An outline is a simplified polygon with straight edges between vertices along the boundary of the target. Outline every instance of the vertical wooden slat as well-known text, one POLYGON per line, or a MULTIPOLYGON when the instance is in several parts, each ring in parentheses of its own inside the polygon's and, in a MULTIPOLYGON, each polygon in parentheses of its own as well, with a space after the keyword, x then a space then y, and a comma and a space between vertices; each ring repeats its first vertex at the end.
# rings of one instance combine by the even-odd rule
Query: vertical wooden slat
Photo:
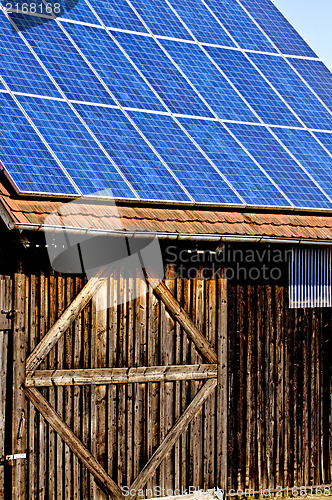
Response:
MULTIPOLYGON (((90 303, 82 310, 82 327, 83 331, 82 350, 82 359, 81 363, 84 368, 88 368, 91 364, 90 359, 91 333, 91 305, 90 303)), ((82 443, 88 448, 90 448, 90 386, 86 386, 81 389, 82 401, 82 443)), ((82 466, 81 473, 81 491, 82 499, 89 498, 90 490, 90 475, 86 467, 82 466)), ((85 280, 83 280, 83 285, 85 284, 85 280)))
POLYGON ((284 476, 283 463, 284 437, 284 316, 283 287, 275 286, 276 308, 276 359, 275 357, 276 366, 276 432, 275 436, 276 440, 276 464, 275 468, 276 472, 276 486, 283 486, 283 474, 284 476))
MULTIPOLYGON (((236 345, 237 341, 236 328, 236 286, 229 281, 227 298, 228 302, 228 309, 227 322, 229 335, 228 336, 228 341, 229 353, 228 358, 229 368, 228 373, 229 403, 228 436, 228 448, 229 464, 228 485, 228 489, 232 489, 236 488, 237 478, 237 460, 238 455, 237 450, 236 427, 238 404, 237 394, 236 389, 237 389, 236 366, 236 345)), ((216 416, 218 413, 217 408, 216 410, 216 416)), ((218 429, 217 424, 215 429, 218 429)))
MULTIPOLYGON (((174 490, 180 490, 182 485, 181 470, 181 438, 175 443, 174 450, 174 490)), ((180 326, 176 321, 174 326, 175 342, 175 364, 181 364, 181 357, 182 335, 180 326)), ((174 418, 176 422, 181 414, 181 382, 178 381, 174 383, 174 389, 175 393, 174 398, 174 418)), ((177 269, 174 268, 174 278, 176 281, 176 290, 175 294, 178 301, 181 305, 182 293, 182 280, 177 278, 177 269)))
MULTIPOLYGON (((190 483, 189 470, 189 432, 187 428, 181 436, 181 470, 182 484, 184 487, 188 487, 193 483, 190 483)), ((187 313, 190 313, 192 297, 191 283, 189 279, 184 279, 183 284, 183 302, 182 306, 187 313)), ((182 347, 182 364, 190 364, 190 342, 187 333, 181 328, 183 342, 182 347)), ((182 384, 182 387, 181 413, 184 412, 190 400, 190 393, 189 382, 185 380, 182 384)))
MULTIPOLYGON (((64 444, 64 465, 66 472, 64 476, 64 482, 65 500, 72 500, 73 459, 73 455, 68 445, 64 444)), ((73 387, 64 387, 64 419, 67 425, 72 429, 73 427, 73 387)), ((68 368, 72 367, 73 357, 73 335, 74 325, 72 324, 64 337, 64 348, 65 346, 64 358, 65 366, 68 368)), ((74 280, 73 276, 68 276, 66 280, 66 306, 68 307, 74 298, 74 280)))
MULTIPOLYGON (((47 491, 47 424, 43 416, 39 413, 38 418, 38 490, 39 498, 42 500, 46 499, 47 491)), ((48 327, 48 278, 42 270, 40 277, 39 284, 39 341, 43 338, 47 331, 48 327)), ((40 365, 41 369, 47 369, 47 358, 40 365)), ((42 389, 42 395, 47 398, 46 389, 42 389)))
POLYGON ((309 383, 310 355, 309 351, 310 339, 310 329, 305 327, 303 334, 302 346, 303 352, 303 364, 302 366, 303 370, 302 411, 303 421, 302 444, 302 449, 304 450, 303 457, 303 479, 302 484, 309 485, 310 483, 310 472, 309 468, 310 462, 309 425, 309 383))
MULTIPOLYGON (((117 452, 117 483, 120 487, 126 484, 126 454, 124 450, 126 449, 126 433, 125 435, 126 419, 125 411, 126 405, 126 388, 121 384, 118 388, 117 408, 118 420, 118 430, 117 441, 118 445, 117 452)), ((119 316, 118 333, 118 366, 121 367, 125 366, 126 362, 127 348, 127 316, 128 304, 127 300, 128 294, 128 280, 120 273, 119 279, 118 302, 118 312, 119 316)), ((131 412, 131 401, 128 401, 128 407, 127 411, 131 412)))
MULTIPOLYGON (((291 410, 292 406, 291 401, 291 385, 292 381, 291 372, 292 374, 291 367, 292 339, 293 332, 290 323, 290 311, 284 312, 285 318, 284 356, 284 460, 283 464, 284 470, 284 487, 291 486, 293 474, 292 473, 292 458, 291 454, 292 450, 291 443, 291 410)), ((285 307, 287 307, 288 301, 288 294, 285 294, 284 301, 285 307)))
MULTIPOLYGON (((107 387, 107 400, 108 410, 107 408, 108 422, 107 447, 108 451, 107 472, 111 477, 116 478, 117 456, 117 390, 116 385, 112 384, 107 387)), ((109 301, 110 307, 108 313, 108 367, 115 367, 117 362, 117 348, 118 326, 117 305, 118 283, 118 278, 115 272, 113 272, 109 281, 109 301)))
MULTIPOLYGON (((197 488, 201 488, 203 481, 201 465, 201 458, 203 455, 202 438, 203 432, 203 410, 201 409, 190 424, 190 460, 192 485, 197 488)), ((192 318, 197 328, 204 334, 204 317, 205 313, 204 294, 204 281, 201 268, 199 268, 197 274, 197 278, 193 280, 193 291, 192 314, 192 318)), ((191 342, 191 364, 204 362, 201 356, 197 351, 193 342, 191 342)), ((191 401, 200 389, 203 384, 199 381, 191 381, 191 401)))
MULTIPOLYGON (((216 461, 215 446, 215 440, 216 432, 215 423, 216 395, 214 391, 205 403, 204 408, 204 425, 205 431, 203 448, 204 452, 203 473, 203 483, 202 487, 206 490, 215 486, 216 484, 216 476, 215 465, 216 461)), ((206 283, 206 336, 212 346, 216 346, 216 337, 217 321, 216 317, 217 309, 217 295, 216 279, 209 279, 206 283)))
MULTIPOLYGON (((6 411, 7 403, 6 399, 8 370, 9 364, 9 360, 7 356, 8 350, 8 336, 11 335, 12 330, 0 330, 0 456, 1 458, 5 456, 5 431, 8 424, 6 417, 6 411)), ((1 276, 0 277, 1 290, 0 288, 1 298, 0 302, 3 308, 8 311, 12 310, 12 280, 10 276, 1 276)), ((4 463, 0 463, 0 498, 3 498, 5 493, 5 470, 4 463)))
MULTIPOLYGON (((55 466, 56 456, 55 433, 52 427, 48 425, 48 478, 47 476, 48 484, 48 496, 49 500, 55 500, 56 496, 55 471, 56 467, 55 466)), ((49 277, 49 285, 48 296, 49 310, 47 328, 48 329, 53 325, 56 320, 56 282, 53 270, 49 277)), ((48 356, 48 369, 54 370, 56 361, 55 356, 56 350, 53 348, 48 356)), ((49 388, 48 393, 48 400, 52 407, 55 407, 56 394, 54 388, 49 388)))
POLYGON ((228 476, 228 385, 228 339, 227 316, 227 309, 228 305, 227 298, 227 279, 218 279, 218 315, 217 344, 218 366, 217 395, 217 422, 216 426, 217 432, 217 448, 216 452, 217 468, 217 485, 225 491, 229 491, 227 482, 228 476))
MULTIPOLYGON (((157 449, 159 438, 159 408, 158 395, 159 383, 148 383, 147 394, 147 458, 150 459, 153 453, 157 449)), ((148 366, 153 366, 158 365, 159 360, 158 349, 159 319, 160 319, 159 310, 159 302, 150 287, 148 290, 148 309, 149 311, 147 339, 148 351, 148 366)), ((155 496, 152 489, 158 485, 157 471, 148 482, 147 487, 151 492, 149 491, 147 496, 151 497, 155 496)))
POLYGON ((247 382, 246 401, 247 415, 246 460, 246 485, 253 490, 256 490, 256 482, 255 473, 256 469, 255 465, 256 455, 256 406, 255 365, 255 320, 254 316, 255 306, 255 289, 252 285, 248 285, 247 290, 247 317, 248 315, 247 324, 247 382))
POLYGON ((238 393, 240 396, 238 402, 237 434, 238 462, 238 475, 237 482, 238 480, 237 488, 245 488, 244 481, 245 473, 244 469, 245 461, 245 422, 244 418, 245 412, 245 399, 244 397, 246 389, 245 362, 245 350, 246 340, 244 328, 245 307, 244 294, 244 287, 240 285, 237 285, 237 320, 238 342, 237 349, 238 347, 238 371, 237 375, 238 393))
MULTIPOLYGON (((26 315, 27 311, 26 302, 26 276, 20 268, 14 275, 13 293, 14 293, 13 307, 15 311, 13 323, 13 388, 12 411, 12 454, 26 453, 26 430, 25 426, 27 414, 27 409, 23 386, 24 382, 27 338, 27 319, 26 315)), ((27 486, 26 482, 27 466, 26 458, 15 461, 12 471, 12 494, 14 499, 21 500, 27 499, 27 486)))
MULTIPOLYGON (((95 320, 96 334, 96 368, 105 368, 107 364, 107 302, 108 282, 106 281, 98 290, 93 299, 95 306, 95 312, 96 316, 95 320)), ((96 443, 96 459, 105 470, 107 466, 106 451, 106 441, 105 437, 106 429, 106 386, 102 385, 98 385, 96 388, 96 433, 95 437, 96 443)), ((102 500, 108 498, 102 491, 98 491, 98 499, 102 500)))
MULTIPOLYGON (((63 500, 64 484, 63 469, 64 471, 64 445, 62 439, 57 434, 56 441, 56 484, 57 500, 63 500)), ((62 275, 58 275, 57 280, 57 315, 59 318, 65 308, 65 279, 62 275)), ((56 344, 57 360, 57 368, 64 368, 64 339, 62 336, 56 344)), ((64 391, 63 387, 57 387, 56 392, 56 412, 63 418, 64 404, 63 399, 64 391)))
POLYGON ((274 465, 274 447, 275 425, 275 389, 274 385, 275 361, 275 343, 273 317, 274 319, 274 305, 272 305, 272 286, 266 286, 266 310, 267 314, 266 319, 266 357, 268 361, 267 365, 266 380, 266 391, 267 397, 266 414, 266 451, 267 469, 268 483, 271 487, 275 487, 274 465))
MULTIPOLYGON (((163 359, 163 364, 168 365, 174 364, 175 329, 175 322, 166 309, 165 314, 165 320, 164 324, 165 330, 164 337, 164 341, 162 348, 164 354, 163 359)), ((160 401, 164 408, 165 433, 167 434, 174 424, 174 403, 173 396, 174 386, 173 382, 166 382, 164 385, 164 399, 160 401)), ((164 458, 165 489, 172 491, 174 488, 173 478, 174 480, 174 449, 164 458)), ((165 272, 165 284, 172 294, 172 295, 176 295, 176 282, 174 279, 175 268, 169 265, 165 272)))
MULTIPOLYGON (((5 427, 7 423, 6 416, 6 400, 7 378, 7 369, 8 363, 7 359, 8 341, 8 331, 3 331, 3 329, 0 333, 0 361, 1 359, 0 368, 0 456, 1 458, 5 456, 5 427)), ((5 485, 5 470, 4 463, 0 463, 0 498, 3 498, 5 493, 4 491, 5 485)))
MULTIPOLYGON (((124 409, 126 416, 126 485, 131 485, 134 479, 133 462, 134 458, 133 437, 134 430, 133 429, 134 418, 133 399, 133 384, 126 384, 126 405, 124 409)), ((126 356, 124 360, 124 364, 129 367, 133 367, 135 363, 134 356, 135 328, 135 300, 134 296, 136 288, 136 276, 129 276, 128 280, 127 299, 127 349, 126 356)))

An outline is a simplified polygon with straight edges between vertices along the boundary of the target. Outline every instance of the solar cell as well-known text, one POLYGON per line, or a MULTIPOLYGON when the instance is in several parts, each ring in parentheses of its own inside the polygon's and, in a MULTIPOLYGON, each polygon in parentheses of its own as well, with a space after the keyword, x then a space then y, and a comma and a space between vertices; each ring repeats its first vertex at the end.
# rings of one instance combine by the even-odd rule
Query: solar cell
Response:
POLYGON ((152 144, 196 202, 224 203, 229 204, 242 204, 241 200, 231 189, 209 162, 170 116, 130 111, 129 114, 141 130, 152 144))
POLYGON ((53 22, 39 27, 35 27, 24 32, 24 36, 31 45, 49 72, 65 94, 68 99, 109 104, 114 104, 113 100, 93 72, 89 67, 65 34, 58 25, 53 22))
POLYGON ((332 73, 321 61, 298 59, 293 58, 289 60, 291 64, 306 81, 323 102, 332 110, 332 73))
POLYGON ((74 24, 65 27, 67 31, 86 57, 114 95, 119 101, 121 105, 131 107, 165 111, 164 107, 156 96, 128 59, 122 52, 106 31, 91 27, 74 24))
POLYGON ((277 51, 273 45, 245 12, 239 4, 234 0, 206 0, 204 1, 211 9, 235 40, 242 48, 246 49, 264 51, 273 53, 277 51))
POLYGON ((79 194, 74 186, 67 177, 19 108, 15 102, 9 94, 0 93, 0 160, 13 181, 16 185, 19 191, 31 193, 47 193, 54 194, 75 195, 79 194))
POLYGON ((207 107, 190 85, 155 41, 150 37, 117 32, 113 34, 155 90, 172 112, 179 113, 203 116, 212 116, 207 107))
POLYGON ((169 2, 180 16, 190 30, 199 42, 216 43, 225 46, 235 46, 234 42, 231 39, 221 25, 204 5, 200 0, 169 0, 169 2))
MULTIPOLYGON (((19 33, 12 32, 10 21, 5 17, 4 13, 0 10, 0 67, 1 75, 11 90, 19 92, 25 92, 34 94, 47 95, 54 97, 60 97, 58 90, 22 39, 19 33)), ((1 89, 5 87, 1 83, 1 89)))
POLYGON ((202 149, 209 157, 237 191, 244 199, 247 204, 256 205, 268 205, 272 206, 289 205, 287 200, 238 143, 220 123, 211 121, 185 118, 179 118, 180 122, 195 140, 202 149))
POLYGON ((252 15, 259 25, 282 53, 292 55, 315 57, 315 54, 309 46, 297 32, 289 22, 277 8, 271 0, 238 0, 238 3, 243 5, 244 8, 252 15))
POLYGON ((332 208, 332 204, 297 163, 291 157, 287 152, 265 127, 231 123, 228 125, 230 129, 271 177, 278 185, 296 207, 319 208, 332 208))
POLYGON ((70 1, 66 0, 66 9, 64 13, 60 18, 74 20, 81 22, 89 23, 94 24, 101 24, 97 18, 84 0, 75 0, 75 2, 70 1))
POLYGON ((309 132, 305 130, 284 129, 274 128, 274 133, 281 139, 283 143, 302 164, 310 175, 315 179, 328 195, 332 198, 332 159, 328 154, 309 132))
POLYGON ((110 189, 115 197, 135 198, 133 193, 116 169, 66 102, 35 98, 28 96, 18 96, 19 101, 36 125, 81 191, 83 195, 92 195, 101 190, 110 189))
POLYGON ((147 25, 153 34, 157 35, 173 37, 176 38, 193 40, 193 38, 176 15, 164 0, 131 0, 131 3, 147 25))
MULTIPOLYGON (((214 47, 206 47, 207 51, 236 87, 241 94, 258 114, 261 119, 266 123, 274 124, 299 126, 300 122, 293 114, 270 86, 245 56, 244 54, 238 51, 214 47)), ((258 121, 256 117, 255 121, 258 121)))
POLYGON ((88 0, 93 9, 107 27, 128 30, 142 32, 146 33, 147 31, 133 10, 125 0, 88 0))
POLYGON ((313 128, 332 129, 332 117, 328 110, 324 107, 310 90, 289 65, 282 57, 262 54, 258 54, 250 53, 249 56, 254 62, 284 99, 309 128, 313 128))
POLYGON ((121 110, 80 104, 76 104, 75 107, 101 143, 142 199, 191 201, 157 156, 126 117, 121 110))
POLYGON ((162 40, 161 43, 186 75, 195 86, 202 96, 220 118, 233 120, 237 120, 257 122, 257 119, 249 107, 226 80, 218 69, 198 45, 180 42, 166 40, 162 40))

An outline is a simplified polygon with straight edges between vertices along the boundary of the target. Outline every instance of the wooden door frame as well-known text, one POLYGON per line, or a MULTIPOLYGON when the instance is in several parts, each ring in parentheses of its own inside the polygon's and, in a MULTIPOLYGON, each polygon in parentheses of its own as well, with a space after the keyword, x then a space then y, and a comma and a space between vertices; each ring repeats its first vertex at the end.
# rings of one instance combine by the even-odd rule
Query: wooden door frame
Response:
MULTIPOLYGON (((13 366, 20 367, 20 371, 13 385, 13 400, 17 402, 13 410, 13 420, 12 439, 15 452, 24 452, 26 448, 26 438, 18 438, 26 410, 26 396, 54 430, 88 469, 104 492, 117 500, 122 500, 123 496, 119 487, 43 396, 37 388, 58 385, 75 385, 124 383, 187 380, 206 380, 185 411, 178 419, 147 463, 130 486, 130 490, 137 491, 143 487, 150 478, 212 392, 217 387, 217 468, 216 475, 219 487, 227 488, 227 442, 228 384, 227 345, 227 280, 218 278, 218 292, 221 302, 220 314, 218 318, 217 354, 164 283, 146 277, 155 294, 164 304, 170 314, 180 325, 209 364, 127 368, 75 370, 36 370, 57 342, 62 337, 84 308, 107 280, 107 270, 103 269, 98 275, 90 279, 72 302, 45 335, 26 360, 25 357, 26 347, 21 345, 25 340, 25 326, 26 313, 24 305, 26 277, 21 272, 14 276, 14 306, 15 310, 14 327, 17 341, 16 345, 21 356, 13 366)), ((18 500, 26 499, 26 468, 24 463, 17 463, 13 476, 13 490, 18 500)))

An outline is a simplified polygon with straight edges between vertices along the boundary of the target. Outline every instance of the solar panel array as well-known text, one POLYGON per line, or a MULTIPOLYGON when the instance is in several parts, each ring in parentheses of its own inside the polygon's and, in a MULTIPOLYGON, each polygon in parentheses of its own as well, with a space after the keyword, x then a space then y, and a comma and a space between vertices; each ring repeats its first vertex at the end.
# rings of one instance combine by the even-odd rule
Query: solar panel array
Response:
POLYGON ((77 196, 97 196, 106 190, 113 198, 196 203, 332 209, 332 74, 270 0, 81 0, 68 11, 61 4, 61 15, 50 20, 38 15, 38 4, 30 0, 15 12, 8 13, 2 0, 0 16, 0 160, 6 172, 20 193, 77 196))

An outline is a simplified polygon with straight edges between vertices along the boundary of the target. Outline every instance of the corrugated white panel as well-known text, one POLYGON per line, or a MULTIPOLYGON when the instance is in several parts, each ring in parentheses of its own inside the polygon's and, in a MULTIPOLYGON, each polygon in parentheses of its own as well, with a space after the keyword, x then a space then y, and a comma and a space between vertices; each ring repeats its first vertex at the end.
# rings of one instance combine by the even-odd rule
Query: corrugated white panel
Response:
POLYGON ((297 247, 293 249, 289 262, 289 308, 312 307, 332 307, 331 278, 332 262, 331 258, 332 256, 331 247, 319 248, 313 248, 297 247))

